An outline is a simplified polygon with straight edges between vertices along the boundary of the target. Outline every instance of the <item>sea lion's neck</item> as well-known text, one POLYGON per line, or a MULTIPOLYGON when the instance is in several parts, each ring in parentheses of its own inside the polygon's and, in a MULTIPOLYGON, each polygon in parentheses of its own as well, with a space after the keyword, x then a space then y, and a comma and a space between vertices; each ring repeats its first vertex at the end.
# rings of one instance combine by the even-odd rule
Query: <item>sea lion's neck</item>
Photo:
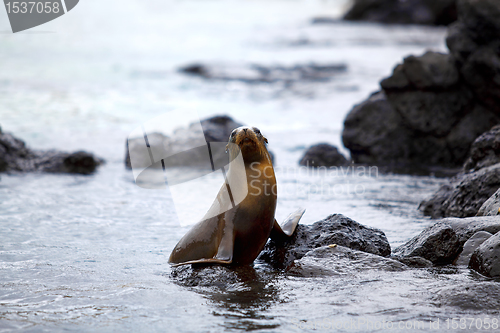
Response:
POLYGON ((250 165, 253 163, 259 163, 268 165, 269 163, 272 166, 270 155, 267 150, 267 149, 264 148, 263 150, 261 149, 249 152, 249 151, 242 152, 242 155, 245 165, 250 165))

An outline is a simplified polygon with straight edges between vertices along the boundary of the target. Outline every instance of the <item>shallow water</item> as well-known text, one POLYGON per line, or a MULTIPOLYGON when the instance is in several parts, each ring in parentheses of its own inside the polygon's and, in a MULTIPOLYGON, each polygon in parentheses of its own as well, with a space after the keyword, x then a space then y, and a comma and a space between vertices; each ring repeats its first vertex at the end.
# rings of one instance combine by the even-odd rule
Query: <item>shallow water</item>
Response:
MULTIPOLYGON (((399 272, 368 272, 362 275, 304 279, 278 273, 259 263, 229 289, 218 287, 187 287, 176 283, 167 262, 169 252, 188 228, 180 226, 168 191, 142 189, 135 185, 131 174, 123 165, 126 136, 141 123, 172 109, 195 109, 201 117, 227 113, 242 123, 258 126, 269 139, 278 171, 278 221, 299 206, 308 209, 301 223, 309 224, 334 213, 344 214, 363 224, 383 229, 394 249, 433 222, 416 210, 420 201, 434 192, 444 180, 432 177, 385 175, 376 172, 318 173, 297 169, 297 162, 307 146, 324 141, 341 146, 340 136, 343 119, 352 106, 365 98, 405 55, 422 53, 427 49, 444 51, 444 29, 342 23, 311 25, 312 16, 338 15, 345 1, 150 1, 126 0, 118 5, 100 1, 85 0, 62 18, 21 34, 0 33, 0 123, 4 131, 13 132, 33 148, 92 151, 108 162, 93 176, 29 174, 25 175, 2 175, 0 185, 0 330, 36 331, 73 330, 102 331, 191 331, 248 330, 276 331, 331 330, 325 326, 307 326, 326 319, 339 321, 364 319, 376 321, 444 320, 448 317, 482 313, 432 303, 432 296, 441 288, 480 279, 467 270, 453 270, 439 275, 436 269, 399 272), (310 63, 347 65, 347 71, 326 82, 303 82, 248 85, 242 82, 212 82, 179 74, 177 68, 194 62, 291 66, 310 63)), ((9 30, 5 14, 0 10, 0 31, 9 30)), ((349 328, 343 331, 370 331, 361 327, 349 328)))

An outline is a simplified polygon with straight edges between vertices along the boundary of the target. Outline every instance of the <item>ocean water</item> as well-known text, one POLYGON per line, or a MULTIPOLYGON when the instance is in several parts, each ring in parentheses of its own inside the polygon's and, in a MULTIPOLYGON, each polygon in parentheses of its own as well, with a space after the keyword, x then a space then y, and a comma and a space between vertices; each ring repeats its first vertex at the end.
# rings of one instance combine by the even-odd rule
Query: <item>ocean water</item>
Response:
MULTIPOLYGON (((90 176, 37 174, 0 175, 0 331, 155 331, 198 332, 252 330, 280 332, 329 329, 306 326, 323 319, 350 320, 361 318, 379 321, 435 320, 472 313, 457 308, 437 306, 429 300, 440 288, 478 279, 467 270, 454 270, 440 276, 435 270, 409 270, 405 272, 370 272, 359 276, 305 279, 272 272, 256 263, 251 281, 245 280, 230 290, 214 288, 191 288, 176 284, 167 261, 169 253, 188 228, 180 226, 169 191, 143 189, 135 185, 131 172, 123 167, 126 135, 142 123, 172 110, 194 110, 203 118, 224 113, 243 123, 259 127, 269 140, 269 148, 275 153, 278 185, 278 221, 299 206, 307 209, 301 223, 309 224, 338 212, 361 223, 383 229, 394 249, 432 223, 417 210, 419 202, 433 193, 444 180, 436 177, 383 174, 376 171, 324 173, 298 170, 298 161, 307 147, 321 141, 336 145, 347 155, 340 138, 343 120, 351 108, 379 88, 378 81, 391 73, 393 67, 409 54, 420 54, 428 50, 445 51, 444 28, 337 22, 329 24, 311 24, 312 17, 338 17, 348 5, 347 1, 277 0, 140 1, 126 0, 115 3, 85 0, 63 17, 26 32, 12 34, 5 13, 0 10, 0 123, 3 131, 14 133, 34 149, 89 150, 107 161, 96 174, 90 176), (346 65, 348 69, 326 81, 303 81, 248 84, 240 81, 212 81, 181 74, 178 68, 194 63, 216 64, 220 66, 293 66, 303 64, 346 65)), ((368 331, 358 327, 343 331, 368 331)))

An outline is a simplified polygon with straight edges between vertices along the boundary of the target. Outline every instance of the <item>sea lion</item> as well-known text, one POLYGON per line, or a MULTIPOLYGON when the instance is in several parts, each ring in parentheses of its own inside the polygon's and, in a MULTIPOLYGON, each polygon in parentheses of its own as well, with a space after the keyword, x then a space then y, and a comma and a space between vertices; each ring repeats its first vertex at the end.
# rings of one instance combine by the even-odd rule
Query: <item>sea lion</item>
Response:
POLYGON ((268 140, 263 136, 258 128, 242 126, 232 131, 226 149, 229 153, 230 160, 234 159, 236 154, 242 154, 244 164, 244 168, 237 168, 230 164, 225 183, 221 188, 213 204, 202 220, 195 225, 177 244, 170 255, 169 263, 175 266, 188 264, 205 263, 212 263, 238 265, 244 265, 251 264, 262 250, 271 234, 291 236, 305 210, 300 209, 289 215, 281 226, 277 222, 274 217, 277 203, 276 188, 276 180, 269 152, 266 147, 268 140), (240 203, 235 206, 230 206, 228 201, 234 202, 232 192, 238 191, 243 188, 249 192, 240 203), (220 211, 220 207, 234 207, 215 216, 214 211, 220 211))

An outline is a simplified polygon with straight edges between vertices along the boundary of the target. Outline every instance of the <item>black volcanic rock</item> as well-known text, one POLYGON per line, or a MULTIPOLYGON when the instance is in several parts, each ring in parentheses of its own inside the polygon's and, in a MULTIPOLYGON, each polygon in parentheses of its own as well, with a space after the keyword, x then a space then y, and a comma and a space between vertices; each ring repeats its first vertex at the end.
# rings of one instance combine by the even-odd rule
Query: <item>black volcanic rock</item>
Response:
POLYGON ((447 184, 443 185, 431 198, 422 202, 419 208, 425 214, 434 218, 445 217, 468 217, 475 216, 481 207, 500 187, 500 163, 470 173, 457 176, 447 184))
POLYGON ((477 138, 473 143, 470 150, 468 158, 464 165, 464 171, 476 170, 496 164, 500 162, 500 125, 494 127, 477 138))
POLYGON ((454 263, 457 265, 463 265, 468 266, 471 257, 473 253, 481 244, 492 236, 494 236, 490 233, 485 231, 480 231, 476 233, 464 243, 462 251, 459 256, 454 263))
POLYGON ((352 249, 370 253, 380 256, 386 257, 390 255, 391 251, 390 246, 384 233, 378 229, 362 225, 351 219, 339 214, 335 214, 328 217, 309 226, 299 224, 293 236, 289 238, 271 235, 271 240, 268 242, 258 258, 270 264, 276 268, 287 268, 293 261, 302 257, 308 252, 316 248, 334 244, 344 246, 352 249))
POLYGON ((235 121, 230 117, 226 115, 218 115, 202 120, 201 125, 207 142, 227 142, 232 131, 236 128, 244 125, 235 121))
POLYGON ((12 134, 0 132, 0 172, 42 172, 61 173, 90 174, 96 171, 97 167, 105 161, 96 157, 91 153, 80 151, 73 153, 60 152, 54 150, 44 151, 32 150, 28 148, 22 140, 15 138, 12 134))
POLYGON ((384 23, 391 24, 414 24, 437 25, 447 25, 456 20, 457 18, 456 0, 408 0, 404 1, 396 0, 355 0, 350 10, 345 14, 344 19, 354 21, 363 21, 384 23))
POLYGON ((236 64, 209 64, 195 63, 179 68, 179 72, 190 75, 197 76, 210 80, 231 81, 238 81, 251 84, 283 82, 288 83, 302 81, 327 81, 336 76, 347 71, 347 66, 344 64, 317 64, 313 63, 303 64, 297 64, 293 66, 268 66, 253 64, 240 65, 236 64))
POLYGON ((350 151, 353 162, 387 166, 426 169, 446 168, 452 169, 461 167, 465 161, 471 145, 478 136, 500 123, 500 0, 459 0, 457 4, 459 15, 458 21, 450 26, 447 39, 450 54, 428 52, 421 56, 410 56, 394 68, 393 74, 380 82, 382 90, 353 108, 346 118, 342 135, 343 143, 350 151))
POLYGON ((320 166, 344 166, 349 163, 347 159, 341 154, 335 146, 325 143, 321 143, 312 146, 306 151, 304 155, 301 159, 299 163, 300 165, 305 166, 319 167, 320 166))
POLYGON ((482 274, 489 277, 500 277, 500 232, 489 238, 485 241, 476 249, 472 255, 469 263, 469 267, 482 274))
POLYGON ((457 307, 467 311, 478 311, 482 313, 486 311, 496 313, 500 307, 500 298, 492 296, 500 294, 500 285, 498 282, 490 281, 480 281, 480 282, 472 280, 463 283, 455 284, 443 289, 437 290, 433 298, 433 304, 440 307, 449 306, 457 307))
POLYGON ((287 268, 286 272, 291 275, 301 277, 338 276, 356 276, 360 274, 365 274, 370 271, 383 271, 394 272, 403 271, 407 269, 406 265, 396 260, 365 252, 356 250, 344 246, 326 247, 319 247, 309 252, 301 258, 295 261, 287 268))
POLYGON ((432 262, 436 265, 445 265, 454 262, 462 251, 465 243, 475 234, 482 231, 493 234, 500 231, 500 220, 493 217, 472 217, 464 219, 452 218, 443 219, 424 229, 421 233, 397 248, 393 252, 393 256, 399 260, 413 258, 416 256, 424 258, 432 262))
POLYGON ((456 256, 460 253, 460 244, 459 239, 451 225, 440 223, 427 228, 420 234, 412 239, 407 243, 395 249, 393 254, 397 257, 413 257, 418 256, 426 259, 435 264, 446 264, 451 263, 456 256))
POLYGON ((381 92, 371 95, 368 100, 360 104, 355 106, 347 116, 344 123, 344 129, 342 133, 342 139, 345 146, 350 150, 353 161, 357 163, 375 164, 378 165, 402 162, 406 161, 410 152, 409 146, 411 137, 404 127, 401 126, 402 118, 391 105, 388 101, 385 93, 381 92))
MULTIPOLYGON (((177 129, 172 137, 167 136, 162 133, 152 133, 148 135, 148 141, 151 147, 159 147, 165 153, 184 151, 190 151, 190 154, 183 155, 178 153, 175 159, 169 159, 166 163, 166 167, 202 166, 206 166, 207 161, 206 148, 192 149, 192 143, 193 138, 199 138, 202 130, 206 142, 217 143, 210 146, 213 161, 215 165, 227 165, 229 158, 225 151, 225 146, 233 129, 244 125, 235 121, 230 117, 226 115, 217 115, 203 120, 199 123, 192 123, 188 127, 177 129), (201 131, 199 125, 201 122, 201 131)), ((132 151, 137 163, 146 167, 151 165, 150 158, 148 151, 144 149, 145 142, 143 137, 127 138, 126 144, 125 161, 125 167, 131 170, 130 151, 132 151)), ((154 168, 162 168, 161 164, 156 163, 151 166, 154 168)), ((272 161, 274 161, 274 154, 269 150, 272 161)))
POLYGON ((495 216, 500 215, 500 187, 489 199, 485 201, 478 211, 477 216, 495 216))

